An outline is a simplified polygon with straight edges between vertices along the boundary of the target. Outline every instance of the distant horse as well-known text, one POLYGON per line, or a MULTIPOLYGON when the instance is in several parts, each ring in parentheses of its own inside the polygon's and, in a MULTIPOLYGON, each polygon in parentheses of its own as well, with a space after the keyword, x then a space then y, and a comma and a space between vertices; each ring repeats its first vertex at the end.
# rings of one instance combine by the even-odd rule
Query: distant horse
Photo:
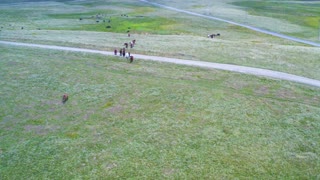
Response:
POLYGON ((124 43, 124 45, 127 49, 128 47, 128 43, 124 43))
POLYGON ((122 54, 123 52, 122 56, 125 57, 126 53, 125 48, 123 48, 122 54))
POLYGON ((125 56, 127 60, 130 56, 130 52, 127 52, 125 56))
POLYGON ((210 38, 213 38, 217 36, 220 36, 220 33, 216 34, 210 34, 206 37, 210 38))
POLYGON ((62 97, 62 103, 65 104, 68 99, 68 94, 64 94, 62 97))
POLYGON ((119 50, 119 55, 122 56, 122 49, 119 50))

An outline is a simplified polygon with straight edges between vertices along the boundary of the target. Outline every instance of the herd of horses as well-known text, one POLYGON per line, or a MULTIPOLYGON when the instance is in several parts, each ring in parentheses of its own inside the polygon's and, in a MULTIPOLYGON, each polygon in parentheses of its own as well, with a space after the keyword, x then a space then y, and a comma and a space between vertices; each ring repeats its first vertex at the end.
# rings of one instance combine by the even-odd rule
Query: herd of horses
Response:
MULTIPOLYGON (((135 38, 134 40, 133 40, 128 43, 126 42, 122 45, 125 47, 120 48, 119 51, 119 56, 122 57, 126 57, 124 58, 129 59, 129 62, 132 63, 134 58, 131 54, 132 53, 125 51, 129 48, 129 44, 131 49, 135 46, 136 42, 135 38)), ((116 48, 114 51, 114 55, 116 56, 118 55, 118 51, 116 48)), ((128 37, 130 37, 130 35, 128 32, 128 37)))
MULTIPOLYGON (((129 50, 128 52, 129 46, 131 50, 135 45, 136 43, 136 41, 135 39, 131 41, 128 43, 126 42, 122 45, 125 47, 120 48, 119 51, 116 49, 114 51, 114 55, 116 55, 117 57, 118 53, 120 57, 126 57, 124 58, 129 59, 129 62, 132 63, 134 58, 130 53, 130 52, 129 50)), ((68 94, 64 94, 62 97, 62 103, 65 104, 68 100, 68 94)), ((220 35, 220 33, 216 33, 218 34, 208 34, 207 36, 208 38, 212 38, 219 37, 220 35)), ((127 33, 128 33, 128 37, 130 37, 130 30, 128 30, 127 33)), ((0 28, 0 31, 4 29, 4 28, 2 25, 0 28)), ((22 25, 21 30, 26 29, 22 25)), ((123 16, 127 17, 127 15, 120 15, 123 16)), ((110 20, 107 22, 109 23, 112 21, 110 20)), ((80 20, 83 20, 83 18, 80 18, 80 20)), ((99 23, 99 20, 97 20, 97 23, 99 23)), ((40 30, 40 28, 37 29, 40 30)), ((9 26, 11 26, 10 24, 9 26)), ((128 29, 130 29, 129 27, 128 29)), ((110 27, 111 29, 111 26, 110 27)))

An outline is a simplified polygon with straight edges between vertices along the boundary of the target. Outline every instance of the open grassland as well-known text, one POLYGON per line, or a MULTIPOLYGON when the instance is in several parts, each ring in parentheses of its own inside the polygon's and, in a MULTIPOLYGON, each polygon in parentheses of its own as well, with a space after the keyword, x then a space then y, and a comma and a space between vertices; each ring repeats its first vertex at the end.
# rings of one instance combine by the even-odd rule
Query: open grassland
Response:
MULTIPOLYGON (((286 41, 278 41, 278 39, 256 34, 236 33, 237 36, 222 37, 214 40, 208 38, 191 35, 160 35, 132 34, 129 39, 125 33, 108 33, 80 31, 18 31, 9 33, 2 39, 13 41, 19 41, 44 44, 48 44, 96 49, 112 51, 121 48, 123 43, 131 41, 133 39, 137 39, 137 44, 134 48, 129 50, 133 54, 143 54, 194 60, 232 64, 269 69, 290 73, 316 79, 320 79, 320 68, 319 59, 320 53, 319 48, 289 45, 285 45, 286 41)), ((228 31, 218 31, 227 35, 228 31)))
MULTIPOLYGON (((292 33, 287 33, 296 36, 306 38, 314 37, 313 40, 318 40, 319 31, 320 23, 320 5, 319 1, 239 1, 232 4, 234 4, 246 8, 249 14, 255 16, 261 16, 275 18, 284 20, 300 26, 310 29, 307 31, 292 33)), ((282 27, 288 29, 290 32, 290 26, 286 27, 286 24, 283 24, 282 27)))
POLYGON ((156 2, 170 6, 197 12, 203 14, 210 15, 257 27, 298 37, 315 41, 319 41, 318 34, 319 36, 320 5, 319 1, 292 1, 280 0, 276 1, 272 0, 217 0, 213 1, 209 0, 201 0, 199 1, 187 0, 182 3, 179 1, 156 0, 152 2, 156 2))
POLYGON ((270 69, 303 76, 320 80, 319 48, 308 47, 300 44, 258 33, 231 25, 156 8, 138 2, 126 1, 111 1, 107 3, 90 1, 88 2, 59 3, 55 2, 35 4, 31 3, 12 6, 0 6, 2 9, 0 18, 3 25, 0 34, 0 40, 7 40, 80 47, 104 50, 110 50, 119 49, 126 42, 137 39, 137 46, 130 52, 135 53, 179 58, 242 65, 270 69), (221 37, 212 40, 205 36, 210 33, 220 33, 221 37), (131 38, 127 37, 126 31, 131 32, 131 38))
MULTIPOLYGON (((124 58, 70 52, 16 47, 0 45, 0 179, 135 179, 319 179, 320 159, 320 89, 293 83, 228 72, 137 60, 131 65, 124 58), (62 104, 61 98, 64 93, 70 94, 66 104, 62 104)), ((135 53, 251 66, 281 71, 313 78, 320 79, 319 49, 260 34, 241 28, 149 6, 134 0, 68 1, 42 2, 17 0, 9 4, 0 4, 0 40, 69 46, 105 50, 119 49, 123 43, 136 39, 138 44, 130 52, 135 53), (214 39, 205 38, 208 33, 220 33, 221 37, 214 39), (127 37, 127 31, 131 32, 131 38, 127 37)), ((259 7, 249 15, 243 4, 234 5, 235 0, 218 1, 185 1, 179 4, 175 1, 156 1, 213 15, 219 9, 223 16, 240 18, 239 12, 261 23, 254 14, 260 12, 259 7)), ((305 31, 302 24, 292 24, 291 33, 305 31)), ((267 24, 286 21, 277 17, 264 17, 270 20, 267 24)))
POLYGON ((161 179, 165 178, 214 179, 254 178, 265 179, 275 178, 284 179, 319 179, 320 159, 319 108, 320 90, 291 83, 226 72, 144 61, 136 61, 131 65, 122 58, 47 50, 18 48, 1 45, 0 78, 0 179, 69 179, 132 178, 161 179), (60 100, 63 93, 69 93, 69 100, 63 105, 60 100))

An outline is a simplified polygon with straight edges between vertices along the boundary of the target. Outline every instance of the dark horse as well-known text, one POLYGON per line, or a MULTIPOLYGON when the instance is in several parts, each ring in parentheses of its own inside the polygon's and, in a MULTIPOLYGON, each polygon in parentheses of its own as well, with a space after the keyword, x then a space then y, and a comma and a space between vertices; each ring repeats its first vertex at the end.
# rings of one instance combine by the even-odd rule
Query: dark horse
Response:
POLYGON ((62 103, 65 104, 68 99, 68 94, 64 94, 62 97, 62 103))
POLYGON ((217 36, 220 36, 220 33, 216 33, 218 34, 211 34, 206 37, 210 38, 213 38, 217 36))

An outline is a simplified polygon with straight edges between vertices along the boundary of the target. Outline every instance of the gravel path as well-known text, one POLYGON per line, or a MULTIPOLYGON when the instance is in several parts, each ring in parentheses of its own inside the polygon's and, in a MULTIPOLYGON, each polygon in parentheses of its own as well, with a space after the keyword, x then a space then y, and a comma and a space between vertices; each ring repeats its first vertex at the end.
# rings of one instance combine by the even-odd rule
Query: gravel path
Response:
MULTIPOLYGON (((156 56, 138 55, 136 54, 133 56, 137 59, 149 60, 163 62, 178 64, 182 65, 195 66, 212 69, 217 69, 235 72, 254 75, 259 76, 289 81, 296 82, 320 88, 320 81, 318 80, 303 77, 291 74, 264 69, 256 68, 241 66, 226 64, 215 63, 199 61, 185 60, 173 58, 169 58, 156 56)), ((35 48, 49 49, 67 51, 80 52, 100 54, 111 56, 114 56, 114 52, 95 50, 78 48, 47 45, 34 44, 3 41, 0 41, 0 45, 1 44, 16 46, 21 46, 35 48)))
POLYGON ((224 19, 211 16, 209 16, 193 12, 180 9, 164 5, 152 2, 150 2, 147 0, 139 0, 142 2, 150 4, 156 6, 171 10, 196 16, 205 18, 219 21, 224 22, 235 25, 240 26, 245 28, 250 29, 254 31, 263 33, 289 40, 305 44, 317 47, 320 47, 320 43, 318 43, 311 41, 305 40, 298 38, 270 31, 262 29, 247 25, 231 21, 224 19))

